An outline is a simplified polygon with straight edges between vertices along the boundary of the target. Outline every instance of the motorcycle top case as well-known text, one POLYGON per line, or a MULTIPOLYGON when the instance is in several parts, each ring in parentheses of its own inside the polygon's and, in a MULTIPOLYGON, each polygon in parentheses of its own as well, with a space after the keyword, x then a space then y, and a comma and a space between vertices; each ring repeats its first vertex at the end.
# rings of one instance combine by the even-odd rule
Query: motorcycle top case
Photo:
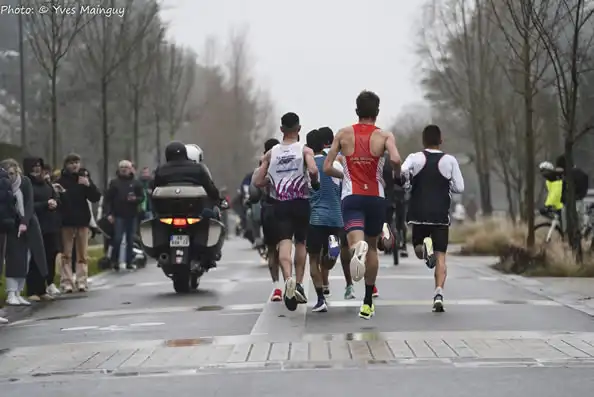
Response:
POLYGON ((151 198, 153 212, 162 218, 165 217, 197 217, 201 215, 204 208, 212 208, 214 203, 207 195, 203 187, 197 186, 191 186, 178 185, 172 186, 158 187, 154 189, 151 198))

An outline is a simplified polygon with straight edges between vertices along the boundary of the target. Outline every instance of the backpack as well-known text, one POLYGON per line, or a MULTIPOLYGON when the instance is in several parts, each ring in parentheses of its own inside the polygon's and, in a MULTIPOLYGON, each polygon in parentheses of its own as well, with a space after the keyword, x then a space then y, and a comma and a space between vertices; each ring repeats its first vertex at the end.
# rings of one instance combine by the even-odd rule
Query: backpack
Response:
MULTIPOLYGON (((574 168, 572 171, 574 181, 575 193, 575 197, 576 201, 583 200, 587 196, 589 185, 589 178, 587 174, 582 170, 578 168, 574 168)), ((563 184, 562 202, 566 205, 566 185, 565 180, 563 184)))
POLYGON ((12 190, 12 184, 8 172, 0 167, 0 233, 6 233, 14 228, 17 222, 18 216, 16 205, 16 199, 12 190))

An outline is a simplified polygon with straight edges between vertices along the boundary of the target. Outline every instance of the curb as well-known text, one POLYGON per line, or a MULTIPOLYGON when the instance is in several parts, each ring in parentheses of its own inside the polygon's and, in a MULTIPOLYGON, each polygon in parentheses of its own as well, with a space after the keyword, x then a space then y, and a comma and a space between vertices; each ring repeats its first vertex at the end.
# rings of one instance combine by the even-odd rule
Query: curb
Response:
POLYGON ((1 309, 0 310, 0 316, 5 318, 10 322, 5 325, 10 325, 11 323, 25 319, 31 316, 50 302, 33 302, 31 306, 7 306, 1 309))
MULTIPOLYGON (((57 299, 56 301, 48 302, 32 302, 31 306, 5 306, 0 309, 0 317, 4 317, 9 321, 9 325, 17 321, 23 320, 33 315, 33 314, 47 306, 61 299, 57 299)), ((100 286, 106 283, 101 281, 110 273, 105 271, 88 278, 88 283, 95 286, 100 286)))

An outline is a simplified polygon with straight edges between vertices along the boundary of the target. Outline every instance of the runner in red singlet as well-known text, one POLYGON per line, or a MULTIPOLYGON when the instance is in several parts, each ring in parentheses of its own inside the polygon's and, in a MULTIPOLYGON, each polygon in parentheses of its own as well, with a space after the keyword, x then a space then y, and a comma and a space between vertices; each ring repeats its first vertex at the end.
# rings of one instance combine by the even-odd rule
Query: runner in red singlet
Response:
POLYGON ((379 110, 380 99, 374 92, 364 91, 356 99, 356 111, 360 123, 341 129, 336 135, 324 164, 324 172, 332 177, 343 178, 342 193, 342 204, 343 218, 349 246, 353 254, 350 265, 353 280, 358 281, 365 277, 365 297, 359 313, 360 318, 369 319, 374 315, 373 292, 378 270, 378 262, 377 243, 385 221, 386 207, 382 177, 385 150, 387 150, 394 169, 394 175, 400 175, 400 156, 396 146, 394 135, 379 128, 375 124, 379 110), (344 173, 337 170, 332 165, 340 151, 343 156, 344 173))

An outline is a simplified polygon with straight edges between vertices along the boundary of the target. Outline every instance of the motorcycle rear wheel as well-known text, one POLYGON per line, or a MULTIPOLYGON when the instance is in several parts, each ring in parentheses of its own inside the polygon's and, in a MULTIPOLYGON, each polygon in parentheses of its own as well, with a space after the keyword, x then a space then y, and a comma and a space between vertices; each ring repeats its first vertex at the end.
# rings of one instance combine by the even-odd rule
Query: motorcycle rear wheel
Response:
POLYGON ((172 276, 173 286, 176 293, 181 294, 189 293, 191 288, 190 281, 190 273, 179 273, 172 276))

